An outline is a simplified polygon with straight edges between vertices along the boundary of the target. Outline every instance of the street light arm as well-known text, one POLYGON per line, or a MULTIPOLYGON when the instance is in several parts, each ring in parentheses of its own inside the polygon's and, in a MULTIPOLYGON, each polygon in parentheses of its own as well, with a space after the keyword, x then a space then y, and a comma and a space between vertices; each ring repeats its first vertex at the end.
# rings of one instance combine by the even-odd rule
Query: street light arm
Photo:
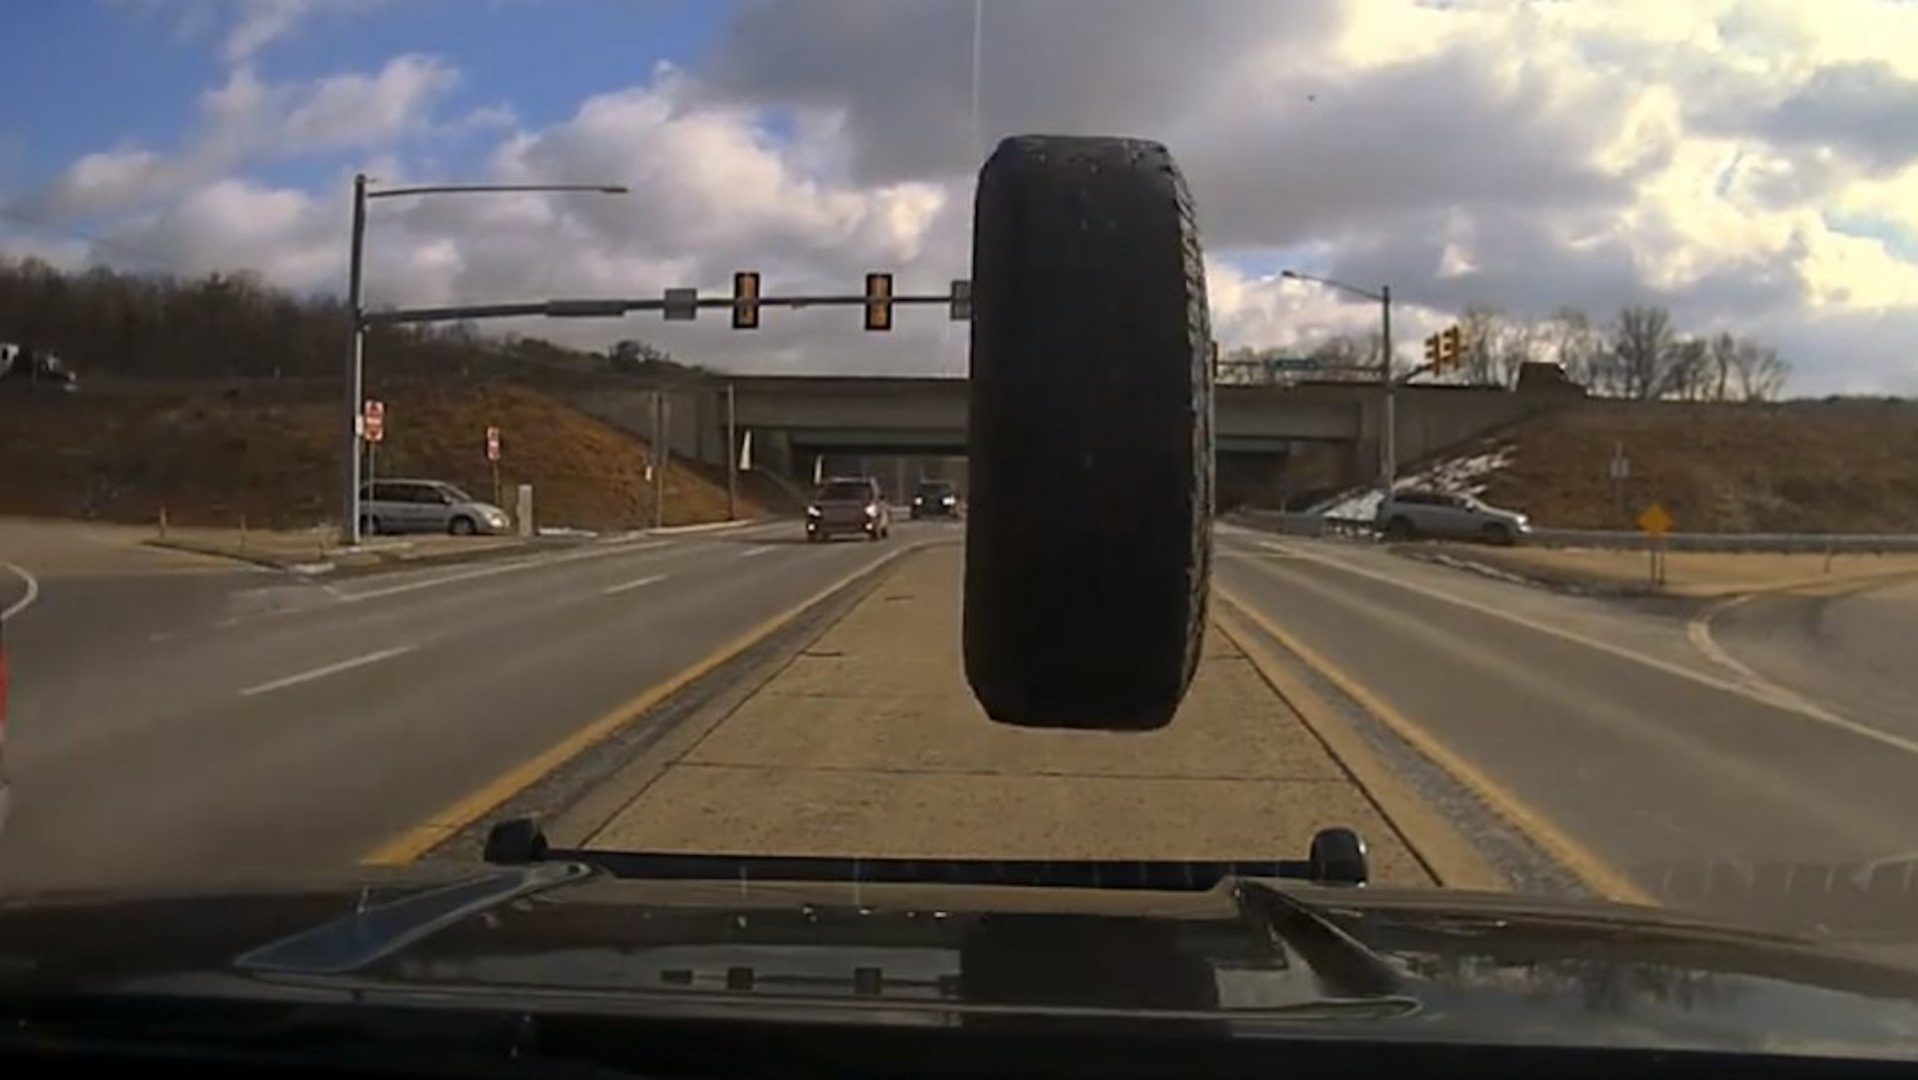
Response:
POLYGON ((1380 302, 1385 299, 1384 295, 1338 281, 1287 269, 1281 271, 1281 278, 1307 281, 1347 292, 1373 302, 1380 302))
POLYGON ((623 185, 577 184, 500 184, 496 185, 434 185, 391 188, 374 191, 370 190, 365 194, 368 199, 436 194, 489 193, 518 192, 529 193, 585 192, 608 194, 629 194, 629 189, 623 185))

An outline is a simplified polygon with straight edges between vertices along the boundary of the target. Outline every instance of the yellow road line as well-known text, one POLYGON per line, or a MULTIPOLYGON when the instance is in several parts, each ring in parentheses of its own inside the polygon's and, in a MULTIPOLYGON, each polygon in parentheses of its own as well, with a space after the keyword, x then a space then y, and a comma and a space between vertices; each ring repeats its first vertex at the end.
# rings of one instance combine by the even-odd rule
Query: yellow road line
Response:
MULTIPOLYGON (((1378 757, 1359 732, 1334 707, 1289 668, 1231 612, 1214 609, 1214 625, 1240 650, 1274 693, 1296 712, 1307 729, 1317 738, 1441 887, 1491 891, 1509 891, 1510 884, 1439 809, 1418 793, 1378 757)), ((1243 602, 1219 589, 1220 606, 1243 611, 1243 602)))
POLYGON ((1231 593, 1215 585, 1215 594, 1238 615, 1275 641, 1394 732, 1416 750, 1470 790, 1594 893, 1615 901, 1650 905, 1656 903, 1653 896, 1484 772, 1287 631, 1231 593))
POLYGON ((388 839, 361 857, 361 865, 389 866, 410 863, 660 703, 742 653, 832 595, 926 544, 900 546, 872 563, 860 567, 791 608, 757 624, 696 663, 606 713, 420 823, 388 839))

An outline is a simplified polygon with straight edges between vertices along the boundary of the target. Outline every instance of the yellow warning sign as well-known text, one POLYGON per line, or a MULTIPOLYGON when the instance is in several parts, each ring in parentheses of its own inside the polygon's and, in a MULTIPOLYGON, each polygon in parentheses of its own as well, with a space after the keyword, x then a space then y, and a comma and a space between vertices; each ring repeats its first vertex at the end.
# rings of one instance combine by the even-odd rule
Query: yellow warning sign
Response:
POLYGON ((1639 528, 1648 535, 1655 537, 1661 537, 1669 532, 1675 523, 1670 514, 1659 504, 1654 503, 1638 515, 1636 522, 1639 528))

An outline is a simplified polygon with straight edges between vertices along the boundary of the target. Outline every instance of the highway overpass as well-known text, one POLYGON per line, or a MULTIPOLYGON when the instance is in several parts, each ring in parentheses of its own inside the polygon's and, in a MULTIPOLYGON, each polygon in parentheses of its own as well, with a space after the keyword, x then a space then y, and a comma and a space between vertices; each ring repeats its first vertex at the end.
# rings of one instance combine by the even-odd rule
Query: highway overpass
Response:
MULTIPOLYGON (((967 383, 962 378, 738 376, 677 385, 667 391, 669 444, 675 453, 719 465, 726 460, 727 394, 731 387, 734 422, 741 435, 752 432, 753 467, 790 476, 810 476, 815 458, 959 457, 966 449, 967 383)), ((1377 471, 1382 402, 1377 385, 1357 383, 1305 383, 1287 386, 1221 386, 1218 391, 1216 435, 1222 490, 1278 484, 1289 463, 1310 456, 1317 484, 1358 484, 1377 471)), ((1564 400, 1556 394, 1519 393, 1496 388, 1410 386, 1401 389, 1398 410, 1398 456, 1403 463, 1468 440, 1564 400)), ((575 405, 645 436, 652 432, 652 387, 609 388, 599 385, 566 395, 575 405)))

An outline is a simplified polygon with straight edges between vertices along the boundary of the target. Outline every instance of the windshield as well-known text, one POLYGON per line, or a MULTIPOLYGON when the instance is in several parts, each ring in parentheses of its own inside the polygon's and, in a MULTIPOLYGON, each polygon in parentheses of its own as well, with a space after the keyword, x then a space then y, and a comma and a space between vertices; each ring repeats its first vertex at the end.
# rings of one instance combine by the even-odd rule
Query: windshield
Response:
POLYGON ((874 496, 872 485, 859 481, 842 481, 825 485, 818 492, 817 499, 821 501, 870 501, 874 496))
POLYGON ((489 826, 530 814, 563 846, 745 856, 1137 862, 1304 860, 1323 829, 1360 834, 1372 892, 1638 904, 1918 963, 1918 436, 1918 5, 1907 3, 1429 3, 1389 0, 773 0, 637 4, 135 3, 14 4, 0 101, 0 339, 19 349, 0 376, 0 595, 7 676, 0 718, 0 899, 78 888, 108 894, 476 865, 489 826))

